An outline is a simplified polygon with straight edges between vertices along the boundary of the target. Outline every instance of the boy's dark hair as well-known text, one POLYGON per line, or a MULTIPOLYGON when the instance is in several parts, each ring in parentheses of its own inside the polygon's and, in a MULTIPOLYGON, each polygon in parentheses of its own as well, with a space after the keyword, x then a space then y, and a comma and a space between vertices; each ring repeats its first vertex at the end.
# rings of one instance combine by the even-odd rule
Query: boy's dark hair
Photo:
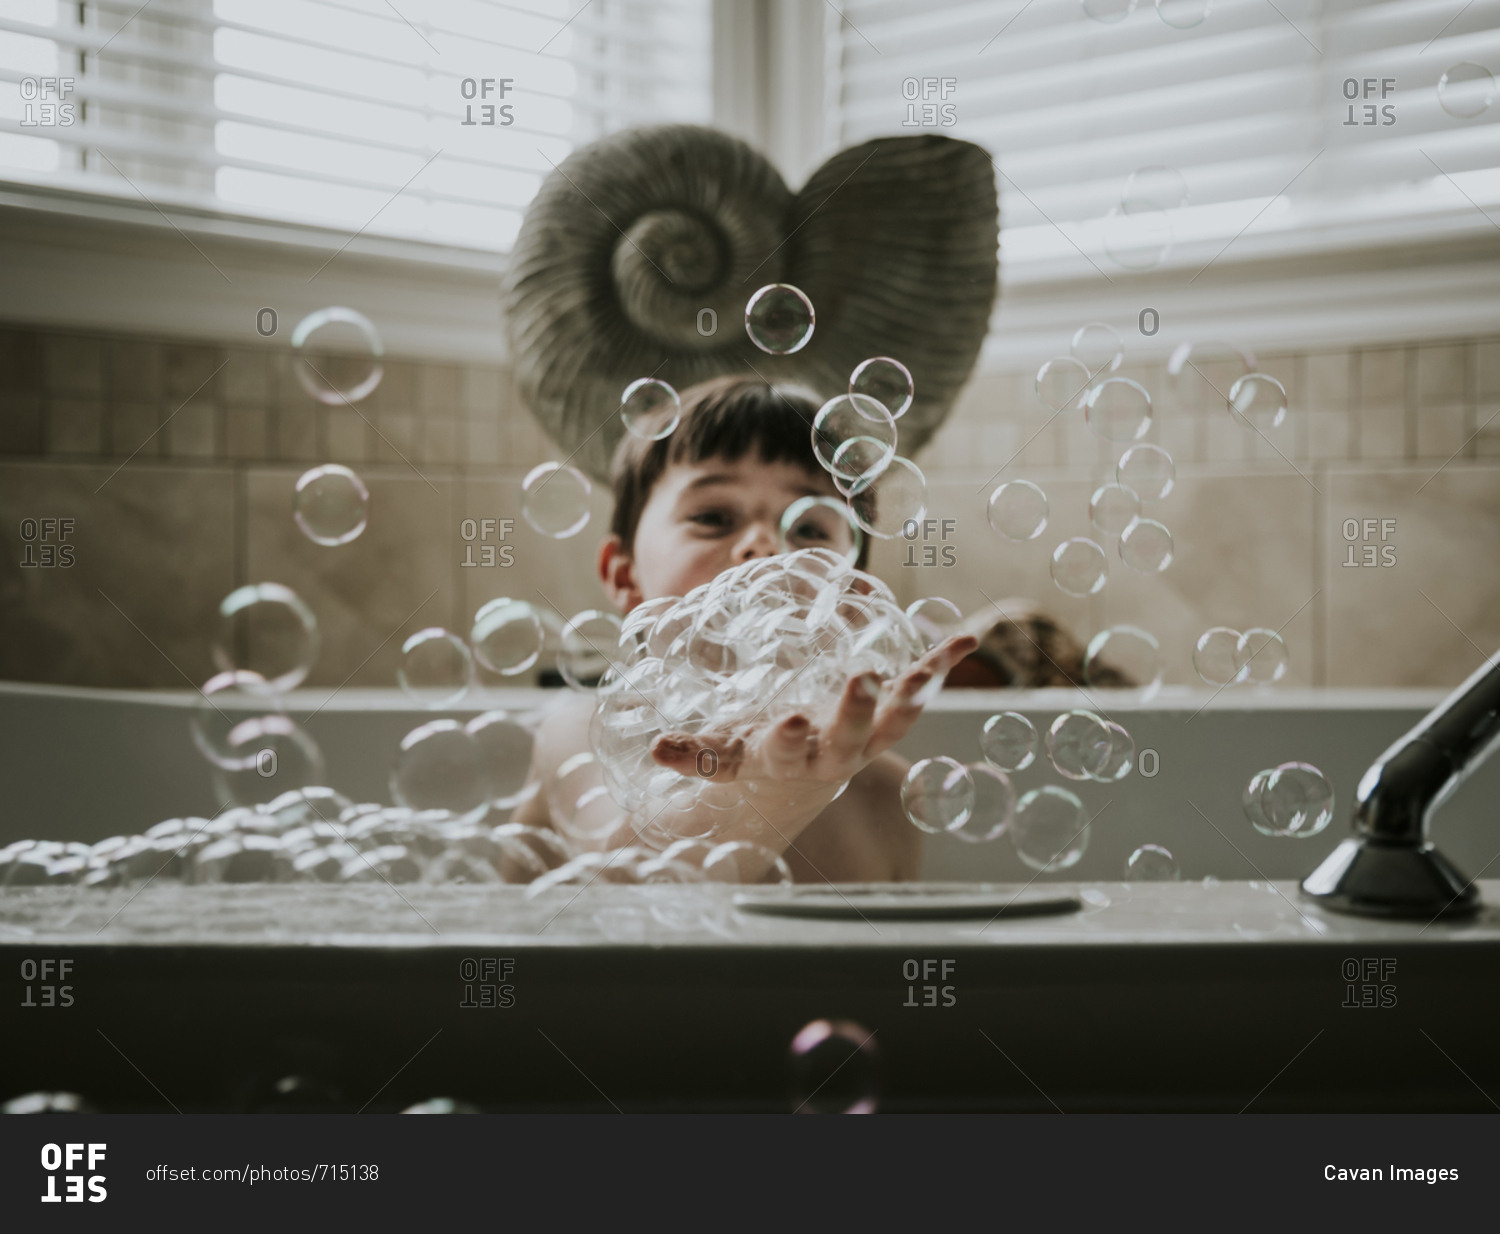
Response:
MULTIPOLYGON (((642 513, 657 482, 669 466, 720 460, 734 463, 753 453, 764 463, 786 462, 798 465, 815 475, 829 476, 819 462, 812 443, 812 424, 821 404, 811 392, 795 387, 774 387, 759 379, 731 375, 699 384, 681 392, 681 421, 667 437, 652 441, 628 432, 622 438, 612 459, 611 478, 615 501, 610 531, 620 538, 626 552, 632 552, 634 538, 642 513)), ((865 535, 856 566, 864 570, 868 561, 869 537, 865 535)), ((870 520, 872 501, 858 497, 863 518, 870 520)))

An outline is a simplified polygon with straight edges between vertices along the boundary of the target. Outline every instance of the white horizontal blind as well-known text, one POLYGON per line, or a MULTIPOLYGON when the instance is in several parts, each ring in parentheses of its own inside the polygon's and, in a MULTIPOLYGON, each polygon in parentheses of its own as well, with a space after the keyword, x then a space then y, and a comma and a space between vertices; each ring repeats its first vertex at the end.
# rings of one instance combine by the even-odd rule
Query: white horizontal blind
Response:
MULTIPOLYGON (((1163 0, 1160 11, 1146 0, 1037 0, 999 4, 956 0, 842 0, 842 20, 830 21, 838 66, 833 140, 840 146, 883 135, 935 132, 975 141, 991 151, 1000 174, 1002 281, 1009 286, 1105 275, 1118 282, 1145 268, 1199 271, 1212 262, 1304 255, 1343 247, 1407 244, 1440 236, 1482 235, 1500 222, 1500 98, 1472 117, 1451 115, 1440 103, 1439 79, 1465 62, 1500 76, 1500 0, 1324 0, 1163 0), (1133 171, 1155 165, 1180 171, 1187 200, 1161 212, 1118 209, 1133 171), (1094 20, 1087 10, 1115 15, 1119 21, 1094 20)), ((1443 95, 1460 110, 1479 106, 1480 90, 1443 95)))
POLYGON ((118 197, 496 251, 507 249, 542 178, 576 146, 621 127, 654 122, 708 122, 711 104, 709 8, 692 0, 392 0, 154 0, 144 8, 138 0, 4 0, 0 7, 0 177, 9 182, 110 194, 118 197), (48 78, 74 79, 60 106, 48 78))

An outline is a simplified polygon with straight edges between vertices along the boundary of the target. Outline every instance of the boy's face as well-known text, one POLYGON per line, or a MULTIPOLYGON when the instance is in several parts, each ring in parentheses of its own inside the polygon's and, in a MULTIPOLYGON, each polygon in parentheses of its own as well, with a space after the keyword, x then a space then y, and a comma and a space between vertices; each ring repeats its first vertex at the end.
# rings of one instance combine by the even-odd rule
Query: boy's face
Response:
MULTIPOLYGON (((617 537, 611 536, 600 546, 599 576, 617 605, 626 612, 642 601, 664 596, 681 596, 735 565, 782 551, 779 530, 784 511, 803 496, 830 497, 843 504, 829 474, 786 462, 766 463, 753 453, 735 462, 718 459, 669 466, 652 489, 637 527, 633 551, 626 554, 617 537)), ((843 552, 849 547, 848 530, 814 510, 804 536, 795 547, 811 547, 820 542, 843 552)))

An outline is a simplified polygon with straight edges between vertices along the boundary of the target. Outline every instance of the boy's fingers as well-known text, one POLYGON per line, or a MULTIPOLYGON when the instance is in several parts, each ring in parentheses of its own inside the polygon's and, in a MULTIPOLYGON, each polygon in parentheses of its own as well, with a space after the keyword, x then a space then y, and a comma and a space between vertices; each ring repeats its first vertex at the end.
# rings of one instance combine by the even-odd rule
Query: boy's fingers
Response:
POLYGON ((979 646, 978 641, 972 634, 950 637, 922 657, 910 670, 897 680, 892 696, 878 712, 863 754, 867 757, 873 757, 885 751, 905 736, 950 669, 979 646))
POLYGON ((853 677, 847 682, 832 724, 826 735, 826 748, 837 759, 852 759, 861 754, 870 738, 873 728, 880 688, 880 678, 872 672, 853 677))
POLYGON ((651 745, 650 752, 655 762, 683 774, 723 782, 733 781, 745 760, 745 743, 741 737, 706 734, 700 735, 675 732, 660 734, 651 745))
POLYGON ((767 735, 761 752, 770 778, 791 778, 803 770, 811 760, 813 729, 809 720, 800 714, 793 714, 778 722, 767 735))

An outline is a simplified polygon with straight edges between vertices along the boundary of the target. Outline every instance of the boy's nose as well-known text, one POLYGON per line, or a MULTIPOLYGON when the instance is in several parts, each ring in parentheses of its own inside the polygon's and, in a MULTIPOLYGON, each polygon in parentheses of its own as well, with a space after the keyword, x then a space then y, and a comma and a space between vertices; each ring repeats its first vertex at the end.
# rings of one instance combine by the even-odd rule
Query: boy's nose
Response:
POLYGON ((764 523, 756 522, 747 529, 736 550, 735 559, 740 562, 748 561, 754 558, 775 555, 780 551, 779 539, 775 531, 764 523))

